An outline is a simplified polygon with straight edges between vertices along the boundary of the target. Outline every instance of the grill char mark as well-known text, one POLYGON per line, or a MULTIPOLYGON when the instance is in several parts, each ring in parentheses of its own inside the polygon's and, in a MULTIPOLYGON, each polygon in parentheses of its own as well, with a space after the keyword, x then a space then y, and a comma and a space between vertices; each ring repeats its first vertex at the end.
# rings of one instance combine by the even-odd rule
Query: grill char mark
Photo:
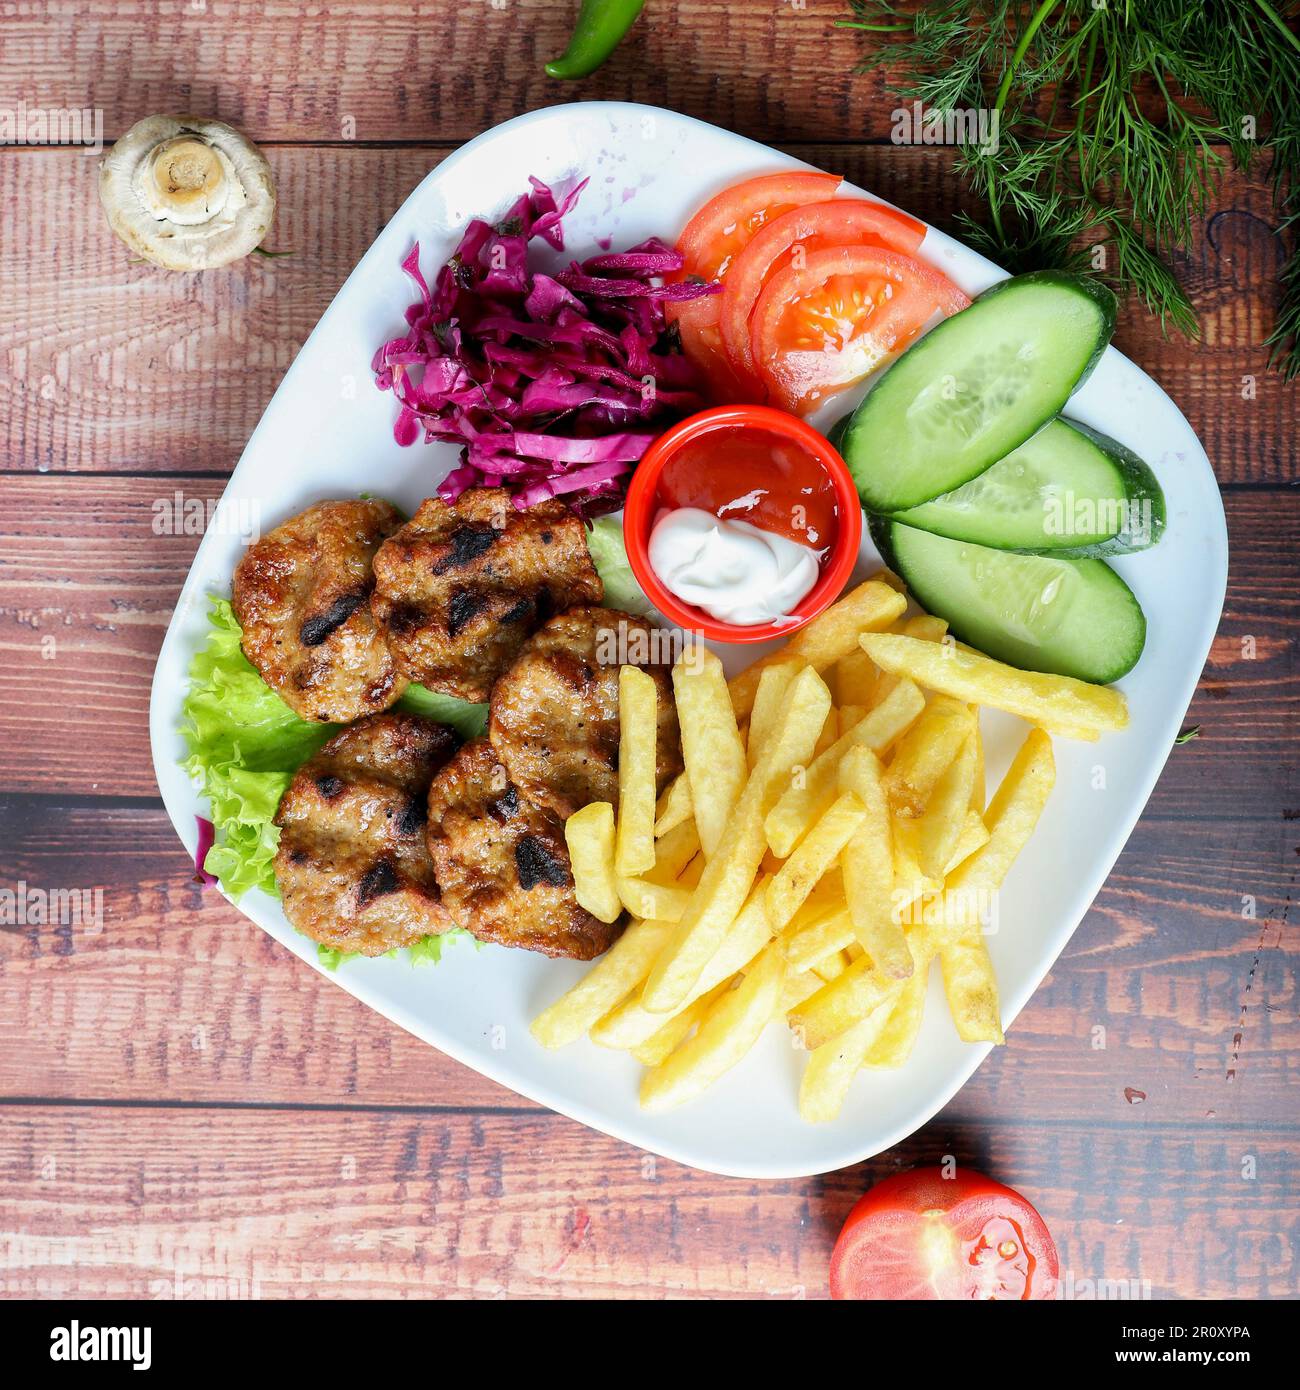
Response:
POLYGON ((516 844, 514 852, 519 882, 524 891, 529 891, 542 881, 557 888, 569 884, 569 874, 565 866, 546 846, 537 836, 525 835, 516 844))
POLYGON ((433 573, 439 576, 466 566, 486 553, 498 540, 501 533, 490 525, 467 523, 456 527, 450 537, 448 553, 436 561, 433 567, 433 573))
POLYGON ((487 598, 479 593, 466 590, 460 590, 453 594, 449 603, 447 628, 448 636, 453 638, 457 636, 469 622, 487 606, 487 598))
POLYGON ((363 908, 379 897, 392 893, 398 889, 399 883, 397 872, 389 861, 381 859, 372 865, 361 878, 358 888, 358 905, 363 908))
POLYGON ((301 626, 299 636, 303 645, 309 648, 319 646, 351 617, 354 612, 367 600, 367 590, 361 589, 338 597, 325 613, 306 619, 301 626))
POLYGON ((424 826, 427 820, 427 808, 423 799, 418 797, 412 797, 396 824, 396 828, 399 835, 404 836, 412 836, 418 834, 424 826))

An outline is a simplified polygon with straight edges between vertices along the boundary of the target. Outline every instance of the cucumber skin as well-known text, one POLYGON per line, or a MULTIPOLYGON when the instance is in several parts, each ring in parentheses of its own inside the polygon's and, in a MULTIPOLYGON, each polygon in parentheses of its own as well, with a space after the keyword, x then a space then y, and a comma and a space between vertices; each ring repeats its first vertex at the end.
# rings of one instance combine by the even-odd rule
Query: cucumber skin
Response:
POLYGON ((1043 552, 1025 551, 1021 553, 1044 553, 1065 558, 1099 558, 1140 552, 1157 544, 1163 535, 1167 521, 1167 509, 1163 490, 1151 467, 1137 454, 1109 436, 1077 421, 1069 420, 1069 425, 1090 439, 1113 460, 1124 478, 1130 500, 1150 500, 1152 513, 1149 537, 1143 544, 1125 538, 1125 533, 1093 545, 1055 549, 1043 552))
MULTIPOLYGON (((1141 620, 1141 639, 1131 659, 1122 659, 1113 667, 1103 672, 1081 675, 1076 671, 1059 671, 1054 673, 1085 680, 1092 684, 1108 685, 1120 679, 1136 666, 1144 650, 1147 629, 1145 612, 1127 584, 1111 569, 1116 582, 1132 596, 1135 609, 1141 620)), ((873 542, 880 553, 887 568, 902 579, 910 597, 924 608, 925 606, 913 591, 905 569, 901 566, 889 534, 896 523, 886 516, 869 515, 868 528, 873 542)), ((968 641, 960 619, 937 611, 935 615, 948 621, 950 635, 959 640, 968 641)), ((1002 657, 993 657, 1019 669, 1041 670, 1041 667, 1028 668, 1002 657)), ((976 649, 983 651, 972 642, 967 643, 976 649)))
MULTIPOLYGON (((1057 417, 1088 439, 1109 456, 1123 477, 1129 500, 1150 500, 1152 515, 1149 538, 1143 543, 1135 543, 1122 532, 1106 540, 1079 546, 1056 547, 998 546, 989 541, 973 542, 1012 553, 1035 554, 1061 558, 1099 558, 1140 552, 1156 544, 1163 534, 1168 519, 1163 491, 1152 470, 1137 454, 1109 436, 1079 422, 1057 417)), ((890 514, 898 522, 947 538, 956 539, 921 520, 912 520, 904 511, 890 514)), ((833 431, 840 429, 843 422, 838 422, 833 431)))
MULTIPOLYGON (((1094 350, 1077 378, 1048 419, 1055 418, 1068 400, 1087 380, 1109 345, 1114 332, 1117 315, 1117 298, 1107 286, 1093 278, 1052 270, 1043 270, 1010 277, 992 286, 977 296, 963 313, 997 298, 1014 288, 1030 285, 1053 285, 1073 290, 1093 302, 1101 314, 1101 327, 1094 350)), ((852 450, 853 424, 869 406, 876 391, 874 386, 857 409, 832 429, 832 442, 841 454, 857 487, 864 506, 868 511, 877 510, 866 494, 859 477, 859 470, 848 455, 852 450)), ((905 360, 908 354, 922 348, 944 324, 940 324, 915 342, 891 367, 905 360)), ((1010 447, 1011 452, 1032 437, 1047 421, 1043 420, 1010 447)), ((979 469, 952 483, 944 492, 951 491, 980 474, 985 469, 979 469)), ((914 507, 939 495, 913 498, 907 505, 914 507)), ((985 467, 992 466, 994 458, 985 467)))

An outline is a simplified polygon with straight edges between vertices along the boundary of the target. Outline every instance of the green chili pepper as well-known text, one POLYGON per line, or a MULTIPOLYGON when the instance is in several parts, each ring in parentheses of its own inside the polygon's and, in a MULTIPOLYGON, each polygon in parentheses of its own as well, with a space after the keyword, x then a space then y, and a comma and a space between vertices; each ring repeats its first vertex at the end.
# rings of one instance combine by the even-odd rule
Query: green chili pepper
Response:
POLYGON ((550 77, 558 79, 575 79, 588 76, 606 61, 624 37, 644 7, 644 0, 582 0, 579 16, 568 46, 562 57, 547 64, 545 70, 550 77))

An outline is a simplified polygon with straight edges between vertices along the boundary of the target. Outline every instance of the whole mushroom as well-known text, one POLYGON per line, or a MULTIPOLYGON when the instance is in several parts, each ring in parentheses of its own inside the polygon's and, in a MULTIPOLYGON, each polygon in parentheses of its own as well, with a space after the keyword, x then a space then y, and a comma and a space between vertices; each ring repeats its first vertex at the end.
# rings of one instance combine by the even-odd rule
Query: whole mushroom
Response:
POLYGON ((260 150, 237 129, 219 120, 157 115, 144 118, 121 137, 100 163, 99 193, 111 227, 133 251, 159 266, 177 271, 219 268, 247 255, 257 247, 269 229, 275 210, 275 189, 269 165, 260 150))

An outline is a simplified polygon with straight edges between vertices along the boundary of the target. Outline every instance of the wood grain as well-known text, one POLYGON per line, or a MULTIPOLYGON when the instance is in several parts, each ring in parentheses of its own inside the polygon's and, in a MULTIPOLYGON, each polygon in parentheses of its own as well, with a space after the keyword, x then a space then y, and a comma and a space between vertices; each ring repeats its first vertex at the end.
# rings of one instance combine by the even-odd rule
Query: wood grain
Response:
POLYGON ((630 100, 663 105, 768 140, 826 139, 828 129, 845 141, 887 137, 894 99, 886 94, 884 77, 853 74, 863 50, 858 36, 833 25, 851 14, 845 0, 766 0, 724 5, 710 0, 655 0, 611 61, 588 81, 561 83, 547 78, 542 65, 563 51, 576 14, 575 0, 413 0, 398 6, 375 0, 346 0, 322 10, 285 0, 188 0, 162 9, 146 0, 19 0, 4 7, 0 90, 33 103, 102 109, 105 135, 111 141, 143 115, 159 110, 215 115, 239 125, 259 141, 459 142, 523 111, 575 100, 630 100), (448 54, 473 55, 469 62, 447 63, 448 54))
MULTIPOLYGON (((0 469, 19 471, 229 473, 292 358, 351 269, 407 195, 447 149, 271 148, 268 152, 280 190, 279 218, 267 245, 294 253, 272 262, 256 256, 220 273, 172 274, 138 262, 108 231, 94 191, 94 161, 66 149, 20 150, 0 161, 0 201, 15 232, 0 242, 0 469), (43 231, 53 225, 64 229, 52 248, 43 231)), ((1124 313, 1116 341, 1168 390, 1199 434, 1222 482, 1294 483, 1300 474, 1292 429, 1300 388, 1267 371, 1263 342, 1272 318, 1281 250, 1266 184, 1234 175, 1226 182, 1218 212, 1197 227, 1181 269, 1203 314, 1203 342, 1163 341, 1158 325, 1138 307, 1124 313)), ((965 199, 948 150, 817 144, 791 150, 954 232, 965 199)))
POLYGON ((951 1157, 996 1172, 1031 1198, 1056 1236, 1069 1289, 1086 1297, 1089 1280, 1123 1281, 1128 1297, 1294 1296, 1300 1216, 1293 1203, 1296 1161, 1290 1135, 1259 1127, 1081 1124, 999 1128, 940 1121, 876 1160, 825 1178, 765 1183, 717 1178, 654 1159, 558 1117, 537 1113, 462 1115, 379 1112, 206 1110, 31 1106, 0 1110, 0 1209, 11 1215, 1 1281, 9 1296, 228 1297, 823 1297, 833 1236, 864 1186, 901 1168, 951 1157))
POLYGON ((184 110, 231 119, 267 145, 281 197, 270 245, 294 254, 198 277, 137 265, 106 229, 95 193, 95 161, 69 148, 8 149, 0 163, 0 886, 103 889, 103 928, 0 929, 0 1297, 604 1296, 821 1297, 833 1235, 862 1188, 891 1171, 953 1155, 1022 1188, 1048 1217, 1077 1297, 1095 1293, 1083 1280, 1139 1281, 1131 1296, 1298 1297, 1297 1048, 1300 1030, 1291 917, 1300 849, 1297 767, 1297 394, 1263 366, 1282 248, 1266 183, 1230 175, 1178 266, 1204 317, 1201 342, 1164 341, 1148 316, 1129 308, 1116 341, 1168 390, 1203 440, 1226 491, 1233 564, 1225 616, 1188 719, 1204 736, 1174 751, 1149 808, 1096 903, 1009 1037, 942 1115, 888 1155, 827 1178, 775 1183, 729 1181, 656 1160, 537 1108, 422 1045, 308 969, 222 902, 200 893, 155 793, 146 728, 152 664, 198 538, 155 530, 154 503, 215 497, 293 356, 357 260, 411 189, 452 147, 498 121, 556 101, 612 97, 665 105, 777 144, 953 231, 966 200, 948 150, 892 146, 885 75, 853 75, 860 39, 834 27, 842 0, 653 1, 626 46, 589 82, 552 84, 541 63, 564 47, 576 0, 348 0, 328 7, 261 0, 8 0, 0 9, 0 103, 99 109, 109 141, 150 110, 184 110))
MULTIPOLYGON (((297 961, 214 894, 202 892, 162 810, 20 798, 0 807, 6 878, 48 888, 102 889, 102 920, 25 927, 0 934, 0 1096, 233 1102, 461 1106, 528 1105, 409 1036, 297 961)), ((1087 919, 1011 1032, 1011 1044, 993 1056, 954 1104, 962 1115, 1013 1125, 1028 1110, 1041 1119, 1070 1120, 1083 1113, 1116 1123, 1131 1113, 1128 1090, 1146 1096, 1144 1115, 1163 1122, 1274 1120, 1295 1107, 1300 1008, 1282 944, 1295 886, 1294 825, 1238 819, 1239 843, 1228 843, 1215 822, 1144 817, 1087 919)))
MULTIPOLYGON (((155 533, 155 519, 176 512, 175 498, 204 500, 220 495, 221 481, 211 478, 50 476, 19 474, 0 477, 0 715, 11 735, 0 742, 0 792, 155 796, 146 714, 154 660, 199 537, 155 533), (69 731, 94 728, 94 737, 69 737, 69 731)), ((1276 753, 1296 742, 1296 648, 1300 610, 1296 579, 1300 516, 1286 491, 1242 489, 1226 495, 1233 563, 1226 613, 1189 721, 1204 725, 1204 738, 1172 758, 1155 805, 1231 819, 1240 814, 1276 814, 1297 803, 1297 793, 1276 753)))

